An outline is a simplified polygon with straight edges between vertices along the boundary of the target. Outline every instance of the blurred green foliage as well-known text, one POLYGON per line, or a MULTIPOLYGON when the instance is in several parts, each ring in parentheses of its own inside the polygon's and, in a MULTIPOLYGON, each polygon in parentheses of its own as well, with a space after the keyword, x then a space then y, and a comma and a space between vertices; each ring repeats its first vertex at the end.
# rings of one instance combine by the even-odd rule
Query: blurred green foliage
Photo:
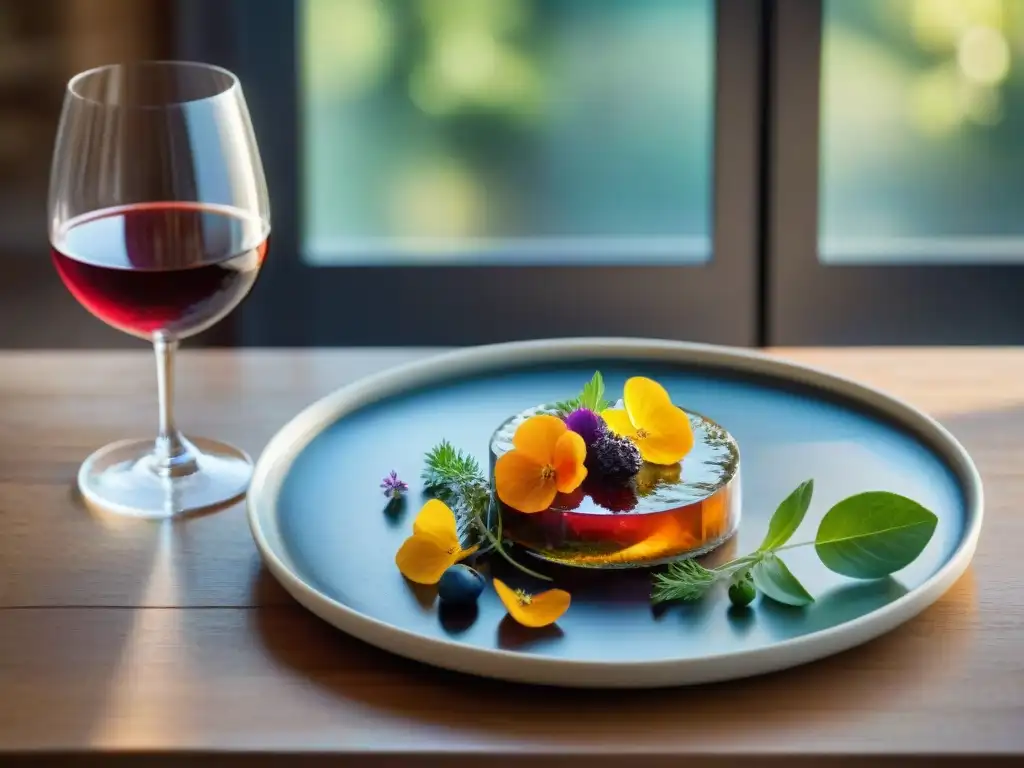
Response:
MULTIPOLYGON (((1022 234, 1018 202, 1024 195, 1024 39, 1024 2, 1015 0, 826 0, 823 47, 822 106, 821 235, 824 260, 890 259, 906 255, 909 259, 971 261, 997 248, 1013 259, 1013 239, 1022 234)), ((1016 258, 1024 259, 1023 240, 1016 258)))
POLYGON ((706 258, 710 217, 713 99, 712 0, 302 0, 302 57, 305 238, 308 258, 349 261, 388 260, 398 252, 423 261, 444 260, 457 250, 483 258, 499 242, 510 248, 553 247, 557 258, 575 249, 585 259, 587 244, 622 237, 642 250, 645 238, 706 258))

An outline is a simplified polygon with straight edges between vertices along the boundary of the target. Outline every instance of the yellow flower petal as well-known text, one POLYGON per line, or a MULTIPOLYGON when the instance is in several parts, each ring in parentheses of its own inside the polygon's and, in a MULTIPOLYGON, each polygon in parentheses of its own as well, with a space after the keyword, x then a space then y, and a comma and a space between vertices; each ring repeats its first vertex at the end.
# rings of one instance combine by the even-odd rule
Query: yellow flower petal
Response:
POLYGON ((517 428, 512 441, 515 449, 538 464, 543 465, 553 464, 554 452, 555 445, 560 437, 568 431, 563 421, 555 416, 543 414, 528 418, 517 428))
POLYGON ((624 384, 623 397, 626 411, 631 422, 637 430, 649 430, 654 426, 653 419, 658 414, 667 406, 671 406, 671 400, 667 392, 657 381, 644 377, 632 377, 624 384))
POLYGON ((606 411, 602 416, 614 432, 629 437, 635 441, 643 459, 654 464, 667 465, 679 462, 693 447, 694 439, 689 419, 683 411, 672 404, 667 391, 656 381, 643 377, 630 377, 624 387, 624 400, 626 408, 626 419, 632 432, 625 431, 627 427, 619 411, 606 411))
POLYGON ((396 555, 395 562, 402 574, 411 581, 421 584, 436 584, 443 573, 461 557, 461 549, 451 553, 430 536, 415 534, 405 541, 396 555))
POLYGON ((578 488, 587 475, 587 469, 583 466, 586 455, 586 446, 582 437, 577 433, 567 430, 558 440, 555 446, 554 455, 554 464, 557 490, 562 493, 570 493, 578 488))
POLYGON ((463 550, 458 536, 455 516, 451 509, 441 501, 432 499, 424 505, 413 524, 413 535, 406 540, 396 555, 396 563, 402 573, 410 580, 422 584, 436 584, 446 569, 478 550, 478 544, 463 550))
POLYGON ((694 446, 694 437, 689 419, 683 411, 674 405, 669 404, 650 414, 650 421, 645 430, 645 436, 635 438, 635 442, 644 460, 655 464, 666 465, 678 463, 694 446))
POLYGON ((636 429, 630 420, 629 416, 625 410, 617 409, 607 409, 601 412, 601 416, 610 430, 618 435, 626 437, 631 437, 636 434, 636 429))
POLYGON ((435 539, 442 548, 447 550, 460 547, 455 516, 451 509, 438 499, 431 499, 423 506, 413 524, 413 535, 425 536, 435 539))
POLYGON ((493 584, 496 592, 510 615, 521 625, 532 628, 540 628, 556 622, 569 608, 571 597, 567 591, 554 589, 530 596, 526 599, 495 577, 493 584))
POLYGON ((556 478, 553 470, 550 477, 545 477, 543 472, 545 468, 518 450, 512 450, 498 458, 494 471, 496 492, 500 500, 514 509, 526 513, 540 512, 548 509, 557 495, 556 478))

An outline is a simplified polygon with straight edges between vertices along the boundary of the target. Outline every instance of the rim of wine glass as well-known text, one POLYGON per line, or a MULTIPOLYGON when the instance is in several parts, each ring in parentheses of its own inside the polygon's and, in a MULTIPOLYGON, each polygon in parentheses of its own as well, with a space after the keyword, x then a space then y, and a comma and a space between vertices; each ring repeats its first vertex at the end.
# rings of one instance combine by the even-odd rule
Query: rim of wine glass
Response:
POLYGON ((224 67, 204 62, 185 60, 153 59, 148 60, 119 62, 104 64, 82 71, 71 77, 66 86, 67 92, 74 98, 86 103, 106 108, 147 110, 172 109, 187 104, 217 99, 236 91, 240 91, 240 81, 234 73, 224 67), (157 66, 202 69, 222 74, 228 78, 228 82, 224 88, 216 93, 199 98, 170 101, 160 104, 129 105, 108 103, 83 95, 75 86, 90 77, 105 71, 122 69, 157 66))

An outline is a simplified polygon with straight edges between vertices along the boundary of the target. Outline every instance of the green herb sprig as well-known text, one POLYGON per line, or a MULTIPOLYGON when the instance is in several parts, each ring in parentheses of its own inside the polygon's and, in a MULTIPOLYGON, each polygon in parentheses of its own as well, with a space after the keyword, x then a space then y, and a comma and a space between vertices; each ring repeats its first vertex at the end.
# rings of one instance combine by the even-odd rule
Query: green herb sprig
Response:
POLYGON ((596 371, 591 379, 583 388, 580 395, 572 399, 556 403, 555 408, 558 413, 564 416, 580 408, 586 408, 598 413, 610 407, 611 403, 604 399, 605 386, 601 372, 596 371))
POLYGON ((446 440, 442 440, 426 454, 424 467, 421 477, 427 487, 433 489, 457 489, 483 481, 483 475, 478 461, 472 456, 456 448, 446 440))
POLYGON ((731 582, 730 597, 737 606, 750 603, 749 581, 766 597, 791 606, 809 605, 814 599, 777 554, 784 550, 813 545, 821 562, 832 571, 854 579, 872 579, 887 576, 907 566, 920 555, 932 537, 937 524, 937 516, 913 500, 891 492, 874 491, 857 494, 837 503, 824 516, 813 541, 787 543, 806 516, 813 492, 813 480, 802 484, 780 504, 770 521, 768 531, 762 543, 755 552, 710 569, 690 560, 675 563, 664 572, 655 575, 651 599, 656 603, 676 600, 689 601, 703 598, 718 583, 731 582))
POLYGON ((517 562, 506 550, 502 536, 500 512, 493 507, 489 484, 476 459, 470 455, 456 448, 448 440, 443 440, 427 452, 421 478, 429 492, 449 505, 455 514, 458 522, 460 536, 472 536, 483 545, 480 552, 493 550, 518 569, 536 578, 551 582, 550 577, 538 573, 517 562))

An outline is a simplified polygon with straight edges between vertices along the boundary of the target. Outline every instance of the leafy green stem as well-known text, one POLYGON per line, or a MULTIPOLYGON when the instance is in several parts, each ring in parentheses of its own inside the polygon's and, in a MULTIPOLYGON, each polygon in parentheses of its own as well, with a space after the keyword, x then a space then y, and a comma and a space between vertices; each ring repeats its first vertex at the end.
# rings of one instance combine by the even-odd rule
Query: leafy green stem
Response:
POLYGON ((756 551, 710 569, 691 560, 672 564, 664 573, 655 574, 651 598, 654 602, 701 599, 718 582, 732 578, 729 596, 735 606, 746 607, 758 592, 777 602, 793 606, 806 606, 815 600, 777 554, 784 551, 813 545, 822 565, 836 573, 858 579, 873 579, 885 577, 905 567, 919 556, 930 540, 938 523, 936 515, 912 500, 891 492, 870 491, 854 495, 835 504, 820 521, 815 540, 787 543, 802 522, 810 505, 814 484, 810 479, 796 488, 778 507, 770 520, 766 536, 756 551))
POLYGON ((731 575, 737 571, 742 570, 751 566, 763 558, 764 554, 757 552, 727 562, 712 569, 710 569, 713 573, 720 574, 727 576, 731 575))
POLYGON ((805 541, 801 542, 793 543, 777 547, 769 551, 773 552, 779 552, 806 546, 811 546, 816 543, 813 541, 805 541))
POLYGON ((485 525, 480 528, 490 543, 490 547, 499 554, 510 564, 521 571, 535 578, 546 581, 552 581, 551 577, 543 575, 526 567, 514 559, 505 549, 499 538, 492 533, 485 525))

